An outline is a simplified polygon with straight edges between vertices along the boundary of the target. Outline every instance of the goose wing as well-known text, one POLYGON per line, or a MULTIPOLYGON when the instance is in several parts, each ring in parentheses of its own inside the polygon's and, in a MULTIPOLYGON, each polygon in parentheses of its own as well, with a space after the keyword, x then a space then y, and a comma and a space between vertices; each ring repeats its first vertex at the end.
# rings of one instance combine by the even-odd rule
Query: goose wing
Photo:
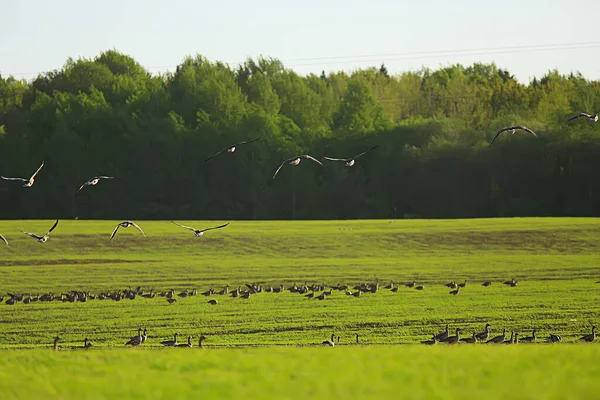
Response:
POLYGON ((113 238, 116 234, 118 230, 121 226, 121 223, 119 223, 114 230, 111 235, 110 240, 114 239, 113 238))
POLYGON ((257 137, 257 138, 250 140, 239 142, 234 145, 235 146, 237 146, 245 144, 254 142, 260 139, 262 137, 257 137))
POLYGON ((214 227, 206 228, 207 229, 202 229, 201 232, 217 229, 223 228, 229 225, 229 223, 226 223, 226 224, 214 227))
POLYGON ((93 178, 91 179, 112 179, 115 177, 109 176, 97 176, 93 178))
POLYGON ((170 222, 175 223, 173 224, 177 225, 181 227, 189 230, 196 231, 196 229, 192 227, 182 225, 173 221, 170 222))
POLYGON ((80 187, 77 192, 78 194, 86 185, 87 187, 90 183, 90 181, 88 181, 86 182, 80 186, 80 187))
POLYGON ((136 224, 130 221, 130 224, 140 231, 144 236, 145 238, 146 236, 142 229, 136 224))
POLYGON ((584 112, 577 114, 572 116, 568 118, 568 121, 570 121, 580 117, 585 117, 589 118, 593 117, 591 115, 584 112))
POLYGON ((42 239, 42 237, 35 234, 23 231, 21 231, 21 232, 30 236, 30 237, 40 240, 38 239, 42 239))
POLYGON ((287 163, 293 160, 298 157, 295 156, 287 159, 283 161, 277 169, 273 176, 273 180, 274 179, 282 167, 287 163))
POLYGON ((334 158, 324 156, 323 159, 331 161, 346 162, 350 160, 352 159, 348 159, 334 158))
POLYGON ((503 128, 497 131, 494 137, 490 143, 490 145, 492 145, 499 135, 505 131, 506 131, 512 128, 510 127, 505 127, 507 128, 503 128))
POLYGON ((352 158, 355 159, 356 159, 360 157, 377 149, 378 147, 378 145, 376 145, 374 146, 368 150, 359 154, 352 158))
POLYGON ((20 178, 12 178, 8 177, 0 176, 2 179, 7 180, 16 180, 26 182, 28 182, 28 179, 20 178))
POLYGON ((1 234, 0 235, 0 240, 2 240, 8 247, 8 242, 6 238, 1 234))
POLYGON ((57 219, 56 221, 50 229, 46 234, 45 236, 47 236, 55 229, 58 224, 59 220, 57 219))
POLYGON ((43 161, 39 168, 36 171, 31 177, 30 179, 32 179, 37 175, 44 165, 44 161, 43 161))
POLYGON ((224 149, 223 149, 209 157, 204 161, 206 162, 210 161, 222 153, 228 149, 226 148, 224 149))
POLYGON ((527 126, 519 126, 511 127, 514 129, 520 129, 530 133, 536 137, 537 137, 537 134, 532 130, 526 127, 527 126))
POLYGON ((315 158, 309 155, 301 155, 300 158, 304 159, 308 159, 313 161, 317 163, 322 166, 323 166, 322 162, 321 162, 315 158))

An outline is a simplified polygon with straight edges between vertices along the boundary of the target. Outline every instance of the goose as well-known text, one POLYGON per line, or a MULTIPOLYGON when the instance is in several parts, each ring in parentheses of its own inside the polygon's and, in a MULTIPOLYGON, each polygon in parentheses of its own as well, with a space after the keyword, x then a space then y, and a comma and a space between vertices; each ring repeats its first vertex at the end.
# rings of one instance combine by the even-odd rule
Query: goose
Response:
POLYGON ((393 292, 398 292, 399 288, 398 286, 395 287, 390 290, 393 292))
POLYGON ((208 304, 214 305, 218 304, 218 301, 216 299, 212 299, 208 301, 208 304))
POLYGON ((144 339, 145 340, 142 335, 142 328, 138 328, 138 335, 131 338, 126 344, 127 345, 135 345, 134 342, 136 342, 139 344, 143 343, 144 339))
POLYGON ((204 348, 203 345, 203 341, 207 339, 204 335, 201 335, 199 338, 199 348, 204 348))
POLYGON ((41 236, 39 236, 35 234, 23 231, 20 231, 23 233, 28 235, 33 238, 37 240, 38 242, 43 243, 47 241, 51 232, 55 229, 58 224, 58 219, 57 219, 53 226, 50 229, 45 235, 41 236))
POLYGON ((326 340, 322 342, 322 345, 331 346, 331 347, 335 346, 334 337, 335 339, 335 334, 332 334, 331 336, 331 340, 326 340))
POLYGON ((580 338, 579 341, 592 342, 595 340, 596 336, 595 329, 597 328, 594 326, 593 325, 591 334, 586 335, 580 338))
POLYGON ((550 334, 546 340, 546 342, 554 343, 561 342, 562 342, 562 337, 559 335, 554 334, 550 334))
POLYGON ((424 288, 424 286, 423 285, 419 285, 414 288, 417 290, 423 290, 424 288))
POLYGON ((508 133, 512 135, 513 134, 518 130, 523 130, 532 134, 533 134, 533 136, 537 137, 537 134, 533 131, 525 126, 521 125, 517 126, 515 126, 507 127, 503 128, 498 131, 497 132, 494 137, 490 143, 490 145, 492 145, 498 136, 502 133, 506 131, 508 133))
POLYGON ((6 238, 1 234, 0 235, 0 240, 2 240, 8 247, 8 242, 6 238))
POLYGON ((448 338, 449 334, 449 326, 447 323, 445 331, 442 332, 437 334, 436 337, 437 340, 442 341, 448 338))
POLYGON ((447 287, 450 288, 455 289, 457 286, 455 282, 456 281, 452 281, 444 285, 447 287))
POLYGON ((348 167, 352 167, 355 163, 356 159, 360 157, 377 149, 378 145, 372 147, 368 150, 361 153, 351 158, 345 158, 347 159, 339 158, 323 157, 323 159, 331 161, 342 162, 344 162, 345 166, 348 167))
POLYGON ((184 347, 191 348, 193 347, 191 340, 194 337, 192 336, 188 336, 188 342, 183 344, 177 344, 176 347, 180 347, 180 348, 184 347))
POLYGON ((177 301, 176 299, 172 298, 168 298, 167 300, 169 304, 172 304, 177 301))
POLYGON ((300 163, 302 159, 308 159, 315 162, 322 166, 324 165, 319 161, 313 157, 309 155, 300 155, 298 156, 292 157, 287 159, 283 161, 277 169, 273 176, 274 180, 276 176, 284 165, 287 164, 294 166, 296 166, 300 163))
POLYGON ((502 343, 505 341, 506 337, 506 328, 503 329, 503 334, 495 337, 487 341, 486 343, 502 343))
POLYGON ((422 344, 430 345, 434 345, 438 342, 437 341, 436 335, 433 335, 432 338, 433 339, 421 341, 422 344))
POLYGON ((482 285, 482 286, 487 287, 493 284, 492 283, 491 281, 485 281, 482 285))
POLYGON ((62 339, 58 336, 57 335, 54 339, 53 348, 54 351, 56 351, 60 349, 62 347, 58 345, 59 340, 61 340, 62 339))
POLYGON ((142 338, 141 343, 145 343, 147 339, 147 328, 144 328, 143 335, 142 333, 141 340, 142 338))
POLYGON ((94 346, 93 345, 89 340, 90 339, 86 338, 84 340, 84 348, 87 349, 94 346))
POLYGON ((174 340, 168 340, 160 342, 160 344, 161 344, 168 347, 173 347, 178 345, 177 339, 178 335, 178 333, 175 333, 174 336, 174 340))
POLYGON ((592 115, 584 112, 574 115, 568 118, 568 121, 570 121, 580 117, 586 117, 589 121, 594 122, 594 123, 598 121, 600 113, 600 110, 599 110, 594 114, 592 115))
POLYGON ((226 148, 221 150, 213 155, 207 158, 205 161, 206 162, 210 161, 218 156, 222 153, 225 152, 229 153, 233 153, 235 152, 237 147, 241 145, 254 142, 260 139, 260 137, 257 137, 257 138, 250 140, 239 142, 226 148))
POLYGON ((536 341, 536 330, 533 330, 531 336, 522 338, 520 341, 526 343, 531 343, 536 341))
POLYGON ((514 338, 515 332, 513 331, 511 331, 511 336, 509 340, 504 340, 503 343, 506 344, 514 344, 514 338))
POLYGON ((95 176, 91 178, 88 181, 81 185, 77 192, 77 195, 84 187, 89 186, 97 185, 101 179, 112 179, 115 177, 109 176, 95 176))
POLYGON ((444 341, 449 345, 453 345, 459 342, 460 340, 460 328, 456 328, 456 335, 454 336, 449 337, 444 341))
POLYGON ((457 286, 461 288, 465 288, 467 284, 467 280, 465 280, 464 283, 458 284, 457 286))
POLYGON ((229 225, 229 223, 222 225, 219 226, 202 229, 197 229, 187 226, 182 225, 173 221, 170 221, 176 225, 189 230, 193 231, 195 236, 199 237, 203 236, 204 232, 211 230, 224 228, 225 227, 229 225))
POLYGON ((484 330, 485 331, 477 334, 476 333, 476 338, 481 341, 484 341, 488 339, 489 335, 489 327, 491 326, 488 322, 485 326, 484 330))
POLYGON ((477 342, 477 335, 474 331, 472 337, 468 338, 466 338, 460 339, 460 342, 471 344, 476 344, 477 342))
POLYGON ((449 294, 456 295, 458 294, 460 290, 460 286, 459 286, 454 290, 449 292, 449 294))
POLYGON ((29 187, 33 186, 35 176, 37 175, 44 165, 44 160, 37 170, 29 179, 19 178, 12 178, 1 176, 0 177, 5 180, 18 180, 26 183, 22 186, 25 187, 29 187))
POLYGON ((515 287, 517 284, 517 282, 514 277, 509 281, 506 281, 502 283, 506 285, 508 286, 515 287))
POLYGON ((136 224, 130 221, 124 221, 120 223, 119 223, 114 230, 111 235, 110 240, 112 240, 115 235, 120 227, 127 228, 131 226, 133 226, 137 229, 142 233, 145 238, 146 236, 142 229, 136 224))
POLYGON ((405 285, 406 287, 411 288, 415 287, 416 283, 416 281, 414 281, 405 285))
POLYGON ((357 332, 355 335, 356 339, 356 343, 359 344, 359 335, 357 332))

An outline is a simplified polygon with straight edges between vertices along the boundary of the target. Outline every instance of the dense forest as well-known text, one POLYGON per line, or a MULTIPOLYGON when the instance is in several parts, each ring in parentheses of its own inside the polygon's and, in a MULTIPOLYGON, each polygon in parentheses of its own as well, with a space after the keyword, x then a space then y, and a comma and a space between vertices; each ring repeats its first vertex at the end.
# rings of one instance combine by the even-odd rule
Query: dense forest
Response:
POLYGON ((391 74, 385 66, 357 71, 300 76, 275 59, 250 59, 236 68, 198 56, 186 58, 172 74, 152 75, 132 58, 115 51, 106 51, 94 59, 68 60, 60 70, 43 73, 29 83, 0 75, 0 175, 29 178, 44 159, 45 165, 31 188, 24 188, 22 182, 0 180, 0 218, 217 219, 448 218, 510 216, 600 216, 600 125, 583 118, 567 121, 571 114, 600 110, 600 84, 575 74, 566 76, 554 71, 525 85, 495 65, 478 64, 391 74), (271 176, 283 160, 298 154, 348 158, 377 145, 377 150, 358 159, 351 169, 341 163, 324 161, 324 167, 307 160, 295 167, 285 166, 274 180, 271 176), (488 143, 498 129, 513 124, 525 125, 537 132, 538 137, 522 132, 501 135, 491 147, 488 143), (262 138, 206 163, 204 159, 230 144, 258 137, 262 138), (96 174, 116 177, 86 188, 76 197, 78 186, 96 174))

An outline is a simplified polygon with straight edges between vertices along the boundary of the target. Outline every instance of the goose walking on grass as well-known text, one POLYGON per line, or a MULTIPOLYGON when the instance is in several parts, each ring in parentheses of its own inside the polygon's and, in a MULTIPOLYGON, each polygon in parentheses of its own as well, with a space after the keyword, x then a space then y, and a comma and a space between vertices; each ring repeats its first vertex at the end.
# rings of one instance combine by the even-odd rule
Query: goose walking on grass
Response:
POLYGON ((180 224, 173 221, 170 221, 176 225, 189 230, 193 231, 195 236, 199 237, 203 236, 204 232, 211 230, 220 229, 225 227, 229 225, 229 223, 227 223, 223 225, 213 227, 202 229, 198 229, 180 224))
POLYGON ((437 334, 436 337, 436 338, 438 341, 442 341, 448 338, 449 336, 449 326, 447 323, 446 326, 445 331, 442 332, 437 334))
POLYGON ((466 338, 464 338, 460 339, 460 342, 465 343, 472 344, 476 344, 477 342, 477 334, 474 332, 473 331, 472 337, 466 338))
POLYGON ((322 345, 334 347, 332 346, 335 346, 334 337, 335 339, 335 334, 332 334, 331 336, 331 340, 326 340, 322 342, 322 345))
POLYGON ((115 177, 107 176, 95 176, 91 178, 88 181, 81 185, 77 192, 77 195, 84 187, 89 186, 97 185, 101 179, 112 179, 115 177))
POLYGON ((517 126, 515 126, 507 127, 503 128, 498 131, 497 132, 494 137, 490 143, 491 146, 500 134, 506 131, 507 133, 512 135, 518 130, 523 130, 530 133, 537 138, 537 134, 533 131, 525 126, 521 125, 517 126))
POLYGON ((168 347, 173 347, 178 345, 177 339, 178 335, 178 333, 175 333, 174 336, 174 340, 168 340, 160 342, 160 344, 161 344, 168 347))
POLYGON ((206 162, 210 161, 218 156, 224 152, 230 153, 234 153, 235 152, 237 147, 241 145, 254 142, 260 139, 260 137, 254 139, 245 141, 239 142, 226 148, 221 150, 213 155, 207 158, 205 161, 206 162))
POLYGON ((594 123, 598 121, 600 113, 599 109, 594 115, 583 112, 572 116, 568 118, 568 122, 569 121, 576 119, 580 117, 584 117, 588 119, 589 121, 594 123))
POLYGON ((594 326, 592 326, 592 330, 591 334, 586 335, 580 338, 579 341, 592 342, 595 340, 596 336, 595 329, 597 328, 594 326))
POLYGON ((324 160, 334 161, 339 162, 344 162, 345 166, 348 167, 352 167, 355 163, 356 159, 360 157, 377 149, 378 145, 372 147, 368 150, 361 153, 353 157, 349 158, 339 158, 323 157, 324 160))
POLYGON ((120 223, 119 223, 114 230, 111 235, 110 239, 111 241, 116 234, 120 227, 127 228, 131 226, 133 226, 142 233, 145 238, 146 236, 142 229, 136 224, 130 221, 124 221, 120 223))
POLYGON ((481 341, 484 341, 488 339, 490 331, 489 332, 489 327, 491 326, 488 322, 485 326, 484 331, 476 335, 476 338, 481 341))
POLYGON ((461 329, 456 327, 455 336, 448 337, 445 341, 448 345, 452 345, 457 344, 460 340, 460 335, 461 329))
POLYGON ((8 247, 8 242, 6 238, 1 234, 0 235, 0 240, 2 240, 8 247))
POLYGON ((15 180, 25 182, 23 186, 24 187, 29 187, 33 186, 35 177, 40 171, 44 165, 44 161, 43 161, 39 168, 36 171, 29 179, 21 178, 13 178, 1 176, 0 177, 5 180, 15 180))
POLYGON ((300 155, 298 156, 292 157, 287 159, 282 162, 275 172, 273 176, 274 180, 276 176, 284 165, 288 164, 293 166, 297 166, 301 161, 303 159, 307 159, 312 161, 322 166, 324 165, 319 161, 313 157, 309 155, 300 155))
POLYGON ((51 232, 55 229, 58 224, 58 219, 57 219, 53 226, 50 229, 45 235, 41 236, 31 233, 23 231, 20 231, 23 233, 28 235, 33 238, 37 240, 38 242, 43 243, 47 241, 51 232))
POLYGON ((504 342, 506 338, 506 328, 504 328, 503 331, 502 335, 497 336, 487 341, 486 343, 492 343, 497 344, 504 343, 504 342))
POLYGON ((194 337, 192 336, 188 336, 188 340, 187 343, 181 344, 177 344, 176 347, 177 347, 184 348, 182 347, 192 348, 193 346, 191 340, 194 337))

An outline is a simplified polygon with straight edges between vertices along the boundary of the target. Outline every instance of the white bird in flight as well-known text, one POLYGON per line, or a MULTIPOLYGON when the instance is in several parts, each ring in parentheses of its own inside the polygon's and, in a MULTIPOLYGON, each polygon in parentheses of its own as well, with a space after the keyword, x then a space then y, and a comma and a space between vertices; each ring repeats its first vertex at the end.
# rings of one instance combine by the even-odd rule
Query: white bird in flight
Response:
POLYGON ((520 125, 522 126, 513 126, 500 129, 496 134, 490 143, 490 145, 492 145, 496 139, 501 133, 505 131, 510 134, 514 134, 518 129, 523 130, 528 132, 532 134, 537 138, 537 134, 533 131, 525 126, 520 125))
POLYGON ((18 180, 26 183, 22 186, 25 187, 29 187, 33 186, 35 176, 37 175, 44 165, 44 160, 37 170, 29 179, 21 178, 12 178, 1 176, 0 177, 5 180, 18 180))
POLYGON ((136 224, 130 221, 124 221, 120 223, 119 223, 114 230, 111 235, 110 240, 112 240, 115 235, 120 227, 127 228, 130 226, 134 226, 137 229, 146 237, 146 236, 142 229, 136 224))
POLYGON ((170 222, 174 223, 174 224, 186 229, 193 231, 195 236, 200 237, 204 234, 204 232, 211 230, 223 228, 229 225, 229 223, 222 225, 219 226, 202 229, 196 229, 192 227, 182 225, 173 221, 170 222))
POLYGON ((92 185, 97 185, 101 179, 112 179, 115 177, 107 176, 94 176, 86 182, 79 188, 77 193, 79 193, 84 187, 92 185))
POLYGON ((258 138, 246 141, 239 142, 222 150, 211 156, 206 159, 205 162, 207 162, 211 160, 219 155, 224 152, 232 153, 235 152, 237 147, 244 144, 251 143, 260 139, 260 137, 258 137, 258 138))
POLYGON ((600 111, 599 109, 596 113, 592 115, 584 112, 572 116, 567 120, 570 121, 580 117, 585 117, 590 120, 590 121, 595 123, 596 122, 599 120, 600 111))
POLYGON ((8 247, 8 242, 6 238, 1 234, 0 235, 0 240, 2 240, 8 247))
POLYGON ((344 162, 346 167, 351 167, 355 164, 355 160, 360 157, 368 153, 373 151, 378 148, 378 144, 374 146, 368 150, 357 155, 357 156, 351 158, 341 159, 343 158, 338 158, 322 157, 326 160, 333 161, 344 162))
POLYGON ((47 241, 51 232, 55 229, 58 224, 59 221, 58 218, 54 224, 45 235, 41 236, 31 233, 23 231, 20 231, 23 233, 28 235, 33 238, 37 240, 38 242, 43 243, 47 241))
POLYGON ((286 164, 293 165, 291 166, 296 166, 300 163, 302 159, 308 159, 313 161, 317 163, 322 166, 324 165, 319 161, 313 157, 309 155, 300 155, 284 160, 278 168, 273 176, 273 180, 274 179, 282 167, 286 164))

